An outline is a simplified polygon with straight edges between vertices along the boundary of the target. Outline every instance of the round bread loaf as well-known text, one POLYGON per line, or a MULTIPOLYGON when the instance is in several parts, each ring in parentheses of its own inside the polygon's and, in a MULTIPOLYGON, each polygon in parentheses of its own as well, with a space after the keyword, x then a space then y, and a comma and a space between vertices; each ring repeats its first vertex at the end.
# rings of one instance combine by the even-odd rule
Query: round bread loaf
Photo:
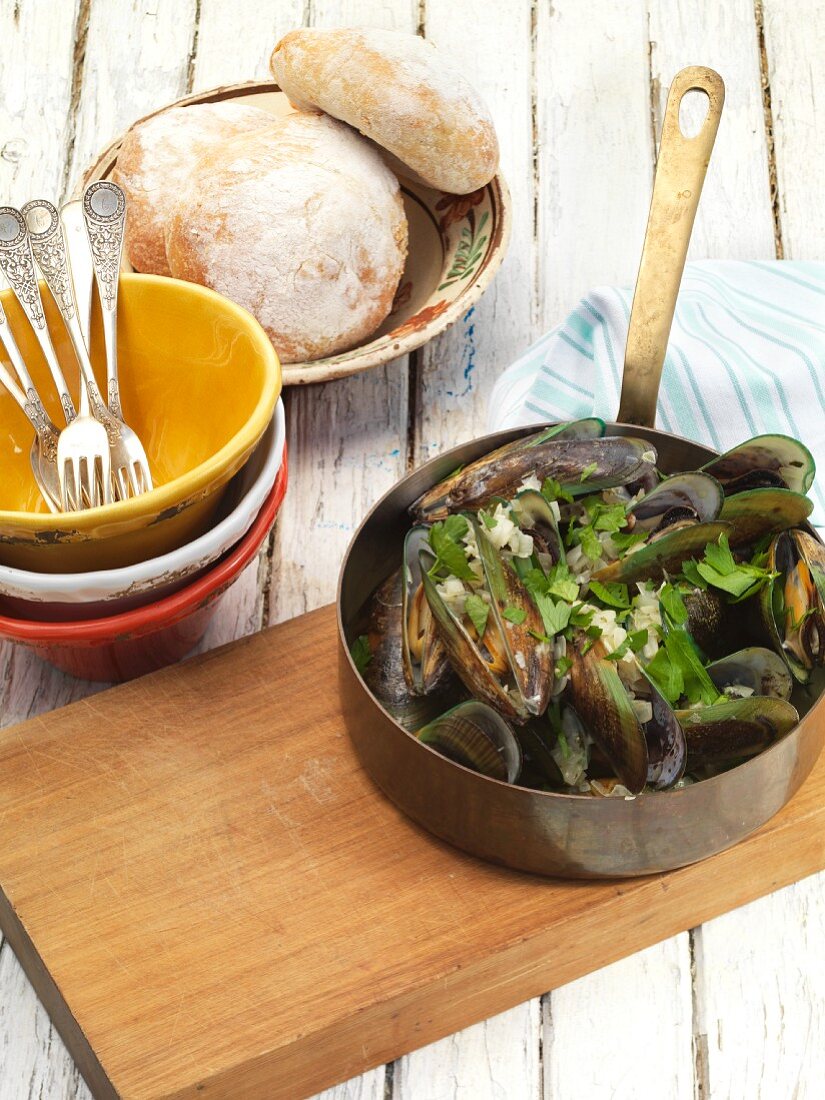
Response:
POLYGON ((354 126, 391 153, 416 179, 446 192, 466 194, 487 184, 497 172, 499 151, 492 119, 481 97, 429 42, 415 35, 374 29, 304 30, 289 32, 275 47, 269 64, 277 83, 296 107, 319 109, 354 126))
POLYGON ((203 155, 197 165, 197 183, 182 194, 169 223, 165 247, 173 276, 207 285, 249 310, 262 323, 284 363, 312 360, 347 349, 372 334, 388 314, 403 270, 407 247, 407 222, 397 180, 372 145, 346 126, 324 115, 297 113, 282 117, 264 145, 254 133, 203 155))
POLYGON ((121 147, 112 177, 124 190, 128 204, 125 249, 132 265, 137 271, 166 275, 170 274, 165 251, 165 230, 170 210, 183 188, 188 186, 194 163, 200 155, 239 135, 266 130, 273 125, 273 115, 257 108, 230 102, 171 108, 136 124, 128 133, 121 147))

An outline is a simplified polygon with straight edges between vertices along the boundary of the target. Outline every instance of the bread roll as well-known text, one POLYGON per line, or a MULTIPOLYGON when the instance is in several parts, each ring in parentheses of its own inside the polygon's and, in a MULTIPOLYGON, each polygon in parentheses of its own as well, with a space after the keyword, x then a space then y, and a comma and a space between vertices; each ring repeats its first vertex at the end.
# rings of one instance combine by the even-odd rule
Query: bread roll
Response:
POLYGON ((372 145, 346 126, 326 116, 302 113, 283 116, 265 144, 253 133, 203 155, 197 166, 197 184, 182 194, 170 222, 165 243, 172 275, 209 286, 249 310, 263 325, 284 363, 311 360, 339 352, 370 336, 388 314, 406 261, 407 224, 397 180, 372 145))
POLYGON ((466 194, 487 184, 497 171, 499 151, 492 119, 481 97, 431 44, 412 34, 370 29, 315 30, 306 29, 289 32, 276 46, 269 62, 276 81, 296 107, 320 109, 352 125, 393 154, 419 180, 446 192, 466 194))
POLYGON ((188 186, 195 161, 202 153, 244 133, 264 131, 273 125, 273 115, 254 107, 228 102, 171 108, 136 124, 128 133, 120 150, 112 178, 124 189, 128 204, 125 248, 132 266, 138 271, 166 275, 170 274, 165 251, 165 230, 170 211, 182 188, 188 186))

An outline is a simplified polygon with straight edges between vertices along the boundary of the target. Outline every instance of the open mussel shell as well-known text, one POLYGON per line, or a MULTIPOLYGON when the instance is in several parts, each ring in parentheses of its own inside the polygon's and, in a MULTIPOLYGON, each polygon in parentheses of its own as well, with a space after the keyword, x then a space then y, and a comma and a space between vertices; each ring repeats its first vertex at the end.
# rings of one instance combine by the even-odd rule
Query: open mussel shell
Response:
POLYGON ((533 489, 525 489, 518 493, 513 501, 512 509, 521 528, 533 536, 536 549, 548 555, 553 564, 566 560, 563 542, 555 515, 549 503, 541 493, 533 489))
POLYGON ((402 652, 404 671, 408 686, 414 694, 427 694, 440 688, 447 682, 451 674, 449 663, 424 591, 419 554, 422 547, 428 546, 429 527, 417 525, 409 531, 404 541, 402 582, 402 652))
POLYGON ((424 549, 420 553, 424 591, 453 670, 473 696, 488 703, 507 718, 525 720, 528 716, 527 710, 517 691, 510 688, 511 671, 507 662, 504 644, 496 619, 492 613, 488 616, 488 625, 483 639, 474 639, 459 616, 455 614, 439 594, 436 583, 429 577, 427 570, 435 559, 424 549))
POLYGON ((599 639, 588 648, 589 640, 580 631, 567 650, 573 662, 570 672, 570 701, 589 735, 606 756, 617 777, 632 794, 639 794, 646 784, 648 772, 648 750, 645 736, 626 689, 619 676, 614 663, 606 660, 606 649, 599 639))
POLYGON ((724 498, 724 492, 719 482, 712 476, 698 472, 688 472, 668 477, 630 507, 627 512, 633 515, 637 529, 651 531, 665 528, 688 518, 694 522, 708 522, 717 518, 721 510, 724 498))
POLYGON ((738 689, 745 688, 749 693, 789 700, 792 691, 793 679, 785 661, 778 653, 764 647, 753 646, 728 655, 707 665, 706 669, 712 681, 721 693, 738 694, 738 689))
POLYGON ((760 608, 763 626, 772 645, 785 659, 795 679, 803 683, 808 681, 812 669, 825 664, 825 546, 814 536, 806 530, 783 531, 774 537, 768 549, 768 567, 778 575, 760 594, 760 608))
POLYGON ((652 717, 643 727, 648 753, 647 784, 655 790, 664 790, 676 784, 684 774, 687 761, 687 745, 682 727, 674 711, 653 682, 645 675, 650 691, 650 700, 652 707, 652 717))
POLYGON ((815 476, 815 463, 809 450, 797 440, 783 435, 761 435, 743 443, 704 465, 701 470, 712 475, 723 484, 727 497, 752 489, 773 486, 785 487, 797 493, 805 494, 810 488, 815 476))
POLYGON ((522 764, 521 748, 510 726, 494 709, 479 701, 471 700, 459 704, 433 720, 417 732, 418 739, 451 760, 488 777, 513 784, 518 778, 522 764))
POLYGON ((707 544, 718 540, 721 534, 729 532, 730 525, 719 520, 705 523, 694 523, 665 530, 625 556, 597 571, 593 576, 602 583, 611 582, 629 583, 649 579, 662 579, 666 573, 674 574, 679 572, 684 561, 689 558, 701 557, 707 544))
POLYGON ((550 436, 550 429, 530 437, 512 442, 463 468, 421 496, 410 509, 415 518, 427 522, 443 518, 450 513, 479 509, 495 498, 512 498, 525 478, 534 473, 541 481, 550 476, 574 494, 582 494, 626 484, 641 474, 653 449, 648 442, 631 437, 570 438, 559 432, 550 436), (583 471, 590 471, 583 481, 583 471))
POLYGON ((487 587, 492 599, 492 613, 503 641, 508 663, 527 714, 539 715, 546 709, 553 685, 554 663, 552 645, 536 640, 544 634, 544 625, 539 611, 513 567, 505 561, 500 553, 486 536, 480 524, 471 516, 466 517, 474 529, 487 587), (522 622, 508 620, 506 611, 512 608, 524 615, 522 622))
POLYGON ((735 699, 705 707, 676 712, 687 741, 688 770, 705 765, 718 765, 731 764, 759 753, 790 731, 799 722, 799 715, 794 706, 786 700, 764 696, 754 696, 749 698, 735 699))
POLYGON ((404 672, 402 650, 402 572, 399 568, 375 592, 370 603, 367 633, 371 654, 371 658, 363 673, 363 679, 373 694, 390 715, 408 730, 417 730, 444 707, 444 701, 434 696, 422 697, 410 692, 404 672))
POLYGON ((799 526, 806 521, 813 509, 813 504, 808 497, 787 489, 773 487, 752 489, 726 498, 719 519, 731 525, 729 540, 732 547, 748 546, 766 535, 799 526))

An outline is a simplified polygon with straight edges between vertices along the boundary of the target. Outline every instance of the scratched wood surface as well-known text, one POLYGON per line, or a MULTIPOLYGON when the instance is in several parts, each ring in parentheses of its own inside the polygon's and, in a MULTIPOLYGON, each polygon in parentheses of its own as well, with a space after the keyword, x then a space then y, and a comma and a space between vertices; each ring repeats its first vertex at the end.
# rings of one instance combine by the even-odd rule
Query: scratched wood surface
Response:
MULTIPOLYGON (((276 37, 293 26, 359 24, 419 30, 447 51, 488 99, 499 127, 505 173, 513 193, 515 226, 510 253, 491 291, 452 331, 406 360, 363 376, 287 395, 292 484, 276 533, 236 587, 203 643, 207 648, 330 601, 341 555, 360 516, 409 466, 484 429, 489 385, 503 367, 597 283, 633 281, 649 197, 658 124, 670 78, 685 63, 717 66, 728 84, 727 106, 694 234, 692 256, 821 259, 825 251, 825 159, 821 156, 825 126, 825 8, 813 0, 542 0, 192 0, 0 0, 0 199, 18 204, 33 196, 64 194, 90 157, 138 116, 190 90, 263 75, 276 37)), ((701 927, 330 1091, 324 1100, 662 1097, 802 1098, 820 1096, 825 1045, 825 877, 814 877, 701 927)), ((87 1098, 87 1090, 6 944, 0 944, 0 1098, 87 1098)), ((9 647, 0 647, 0 702, 3 725, 52 709, 96 689, 64 677, 9 647)))

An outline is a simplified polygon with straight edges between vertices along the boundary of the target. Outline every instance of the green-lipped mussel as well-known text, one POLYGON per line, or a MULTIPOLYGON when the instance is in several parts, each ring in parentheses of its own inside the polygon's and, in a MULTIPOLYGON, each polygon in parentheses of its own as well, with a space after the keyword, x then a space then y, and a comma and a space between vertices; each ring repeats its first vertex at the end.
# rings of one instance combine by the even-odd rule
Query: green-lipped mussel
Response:
POLYGON ((371 601, 365 681, 390 713, 440 753, 493 779, 572 794, 635 796, 701 780, 748 759, 788 733, 799 719, 792 701, 794 681, 807 682, 813 669, 825 665, 825 547, 807 521, 813 507, 807 495, 816 472, 808 449, 785 436, 762 436, 730 450, 701 469, 662 476, 653 449, 644 439, 604 435, 604 423, 592 419, 550 427, 507 444, 461 469, 421 496, 409 510, 420 521, 405 536, 402 571, 380 586, 371 601))

